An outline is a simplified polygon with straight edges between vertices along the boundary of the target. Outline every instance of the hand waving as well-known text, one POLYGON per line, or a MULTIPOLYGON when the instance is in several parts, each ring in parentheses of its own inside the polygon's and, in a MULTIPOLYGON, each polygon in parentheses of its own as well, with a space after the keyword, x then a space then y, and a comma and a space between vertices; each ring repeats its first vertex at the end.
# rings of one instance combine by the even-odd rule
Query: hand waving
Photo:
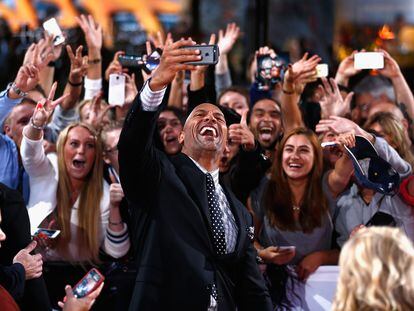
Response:
POLYGON ((338 116, 343 117, 350 112, 350 104, 354 93, 350 92, 345 99, 343 99, 337 84, 333 78, 328 79, 326 78, 321 78, 323 84, 318 86, 322 94, 322 96, 319 102, 321 107, 322 113, 322 119, 327 118, 331 116, 338 116))
POLYGON ((89 48, 95 48, 99 50, 102 48, 103 38, 102 31, 102 27, 98 24, 95 21, 91 15, 86 16, 82 14, 80 17, 75 17, 78 23, 85 35, 86 42, 89 48))
POLYGON ((229 23, 224 33, 223 30, 219 30, 218 36, 218 40, 217 44, 219 47, 219 51, 221 55, 226 54, 228 54, 231 50, 238 38, 240 33, 240 29, 237 25, 236 23, 229 23))

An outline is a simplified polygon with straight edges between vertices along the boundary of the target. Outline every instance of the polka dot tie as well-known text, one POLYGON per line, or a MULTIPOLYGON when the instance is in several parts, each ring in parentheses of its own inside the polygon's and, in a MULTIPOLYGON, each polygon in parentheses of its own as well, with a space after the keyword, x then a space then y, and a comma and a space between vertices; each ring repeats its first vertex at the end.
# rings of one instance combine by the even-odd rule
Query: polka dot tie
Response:
POLYGON ((226 249, 225 230, 222 217, 222 212, 219 206, 219 201, 215 191, 215 187, 213 179, 210 174, 206 174, 206 182, 207 196, 211 222, 213 233, 213 240, 214 246, 216 253, 221 255, 226 253, 226 249))

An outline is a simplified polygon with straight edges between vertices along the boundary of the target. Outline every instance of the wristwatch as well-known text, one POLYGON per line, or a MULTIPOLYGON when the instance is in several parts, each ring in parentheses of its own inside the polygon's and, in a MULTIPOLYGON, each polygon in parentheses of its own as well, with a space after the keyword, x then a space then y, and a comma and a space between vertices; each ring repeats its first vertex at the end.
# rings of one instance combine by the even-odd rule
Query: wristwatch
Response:
POLYGON ((11 89, 20 97, 26 97, 28 94, 29 93, 25 92, 18 88, 16 84, 14 83, 16 82, 11 82, 13 83, 9 83, 7 87, 7 92, 11 89))

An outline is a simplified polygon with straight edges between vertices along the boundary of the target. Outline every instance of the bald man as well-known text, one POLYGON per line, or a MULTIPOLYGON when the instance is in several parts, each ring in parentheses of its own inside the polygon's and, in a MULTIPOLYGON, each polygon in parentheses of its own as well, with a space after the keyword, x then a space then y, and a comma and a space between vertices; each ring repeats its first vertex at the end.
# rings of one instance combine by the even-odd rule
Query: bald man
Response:
POLYGON ((166 87, 179 70, 194 70, 193 66, 184 63, 200 60, 199 52, 182 47, 195 44, 189 40, 182 40, 166 46, 159 65, 136 99, 126 119, 118 147, 119 153, 121 183, 127 198, 132 205, 133 217, 138 219, 136 228, 138 248, 138 276, 129 310, 272 310, 270 298, 255 260, 257 254, 252 245, 253 227, 251 217, 245 208, 226 187, 220 183, 218 164, 227 140, 227 128, 224 116, 219 107, 209 104, 203 104, 196 107, 188 117, 179 138, 183 150, 171 158, 154 147, 153 136, 166 87))

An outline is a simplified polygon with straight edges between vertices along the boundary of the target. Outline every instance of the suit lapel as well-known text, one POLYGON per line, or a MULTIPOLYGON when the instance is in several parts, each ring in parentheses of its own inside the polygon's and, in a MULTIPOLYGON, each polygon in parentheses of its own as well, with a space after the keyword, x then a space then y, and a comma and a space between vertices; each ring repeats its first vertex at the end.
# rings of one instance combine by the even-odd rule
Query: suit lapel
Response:
POLYGON ((183 183, 192 199, 196 204, 201 214, 204 219, 204 222, 208 231, 208 236, 211 248, 212 250, 211 235, 211 226, 208 205, 207 200, 206 185, 206 181, 204 173, 194 164, 190 158, 183 154, 178 154, 178 155, 171 157, 171 161, 175 168, 178 176, 183 183))

